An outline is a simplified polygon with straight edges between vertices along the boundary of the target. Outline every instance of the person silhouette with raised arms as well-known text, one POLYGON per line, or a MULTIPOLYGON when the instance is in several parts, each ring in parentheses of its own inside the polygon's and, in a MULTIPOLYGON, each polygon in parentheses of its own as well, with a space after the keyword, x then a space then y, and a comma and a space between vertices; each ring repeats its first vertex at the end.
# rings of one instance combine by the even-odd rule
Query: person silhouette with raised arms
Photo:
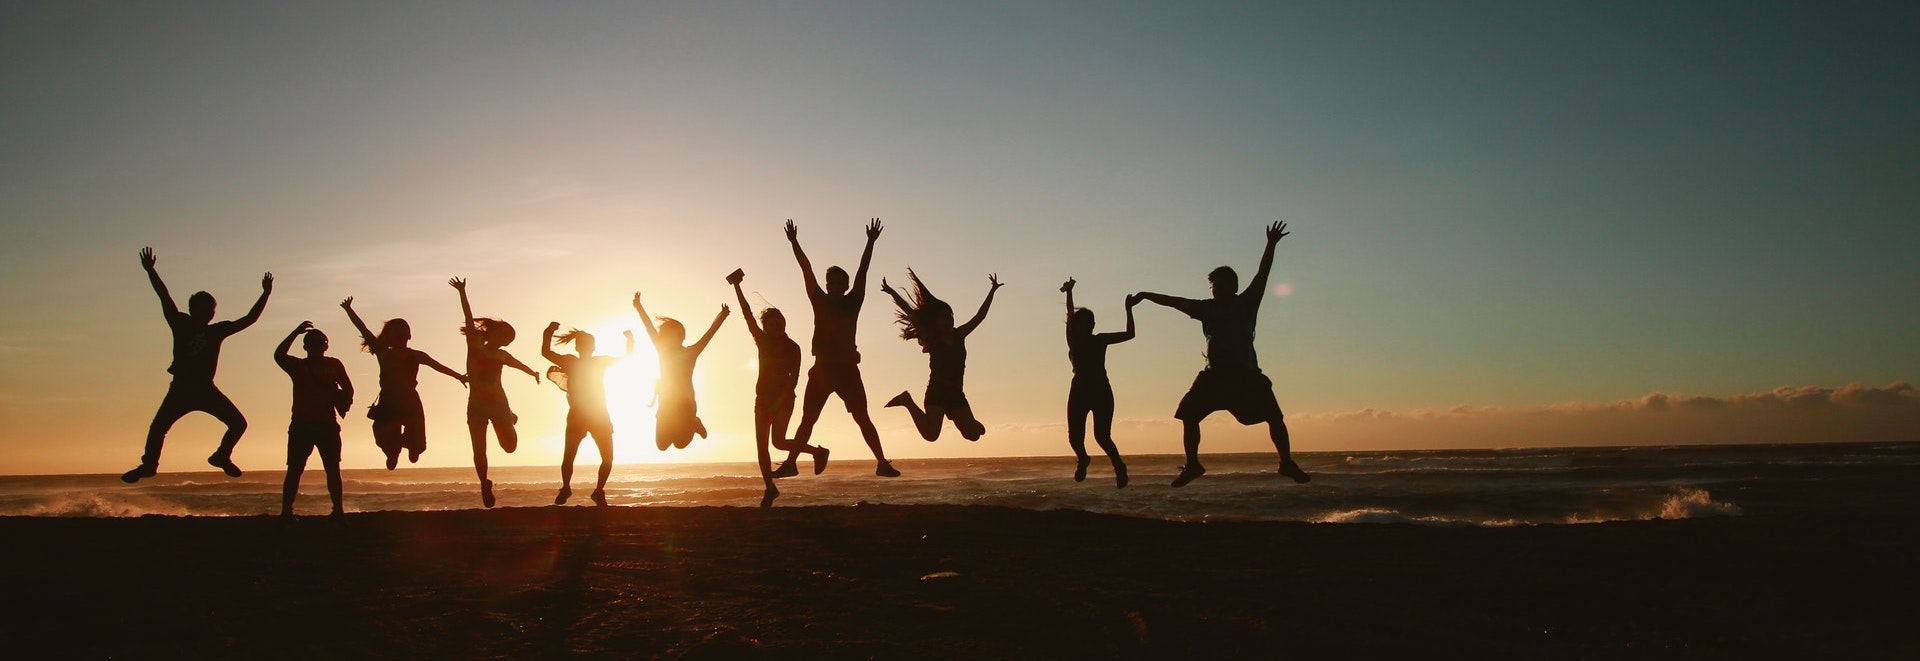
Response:
POLYGON ((140 464, 120 477, 129 484, 155 475, 166 435, 175 422, 190 412, 201 411, 212 415, 227 427, 215 452, 206 459, 209 465, 219 468, 229 477, 240 477, 243 472, 232 462, 231 453, 247 427, 246 419, 231 401, 214 383, 221 344, 225 339, 249 327, 260 318, 272 290, 273 276, 270 272, 262 275, 260 296, 245 315, 235 320, 212 322, 216 305, 214 297, 204 290, 190 295, 188 311, 183 313, 177 307, 156 269, 157 257, 149 246, 139 252, 140 261, 158 298, 172 335, 172 362, 168 370, 174 377, 150 424, 140 464))
POLYGON ((410 463, 415 463, 426 448, 425 412, 418 392, 417 374, 423 364, 466 385, 469 377, 447 367, 424 352, 406 346, 411 338, 410 324, 402 318, 387 319, 378 335, 374 334, 352 308, 353 297, 348 297, 339 303, 362 338, 362 349, 375 355, 379 368, 379 390, 375 401, 367 410, 376 444, 385 456, 385 465, 388 470, 396 469, 400 452, 405 449, 410 463))
POLYGON ((460 331, 466 342, 466 366, 470 387, 466 416, 476 474, 480 481, 482 501, 485 507, 492 508, 496 503, 488 473, 486 433, 488 426, 492 426, 502 450, 511 454, 517 447, 517 416, 512 411, 501 380, 503 366, 510 366, 532 376, 536 384, 541 380, 538 373, 503 349, 516 338, 515 328, 501 319, 473 317, 464 279, 456 277, 447 281, 459 294, 464 321, 460 331))
POLYGON ((824 471, 830 453, 825 447, 794 445, 784 437, 792 415, 802 359, 799 346, 786 332, 786 319, 779 309, 771 307, 763 308, 758 324, 741 286, 745 273, 737 268, 727 278, 742 309, 744 320, 757 348, 758 375, 755 388, 754 422, 757 457, 764 486, 760 507, 769 507, 780 494, 774 483, 769 447, 789 452, 785 463, 791 464, 802 451, 813 457, 813 472, 817 475, 824 471))
POLYGON ((326 478, 326 483, 332 506, 331 516, 343 515, 343 500, 340 466, 342 445, 338 417, 343 420, 353 400, 353 387, 343 364, 338 359, 324 355, 329 346, 329 338, 309 321, 302 321, 279 344, 273 353, 275 362, 291 379, 293 393, 288 435, 287 471, 282 489, 281 516, 290 516, 300 480, 311 454, 318 450, 326 478), (295 338, 303 336, 305 358, 297 358, 289 353, 295 338))
POLYGON ((1112 463, 1117 488, 1123 488, 1129 483, 1127 469, 1111 436, 1115 402, 1105 363, 1107 347, 1135 338, 1134 306, 1141 300, 1131 295, 1125 299, 1126 327, 1124 332, 1094 333, 1095 315, 1090 309, 1074 307, 1073 293, 1076 282, 1070 277, 1059 289, 1066 294, 1066 337, 1073 374, 1068 397, 1068 440, 1076 457, 1075 482, 1084 481, 1090 461, 1085 445, 1087 415, 1092 415, 1095 440, 1112 463))
POLYGON ((686 338, 686 328, 676 319, 662 317, 658 328, 643 306, 640 292, 635 292, 632 302, 655 348, 659 363, 656 394, 659 404, 656 416, 656 444, 663 451, 670 447, 685 449, 695 436, 706 438, 708 431, 699 417, 693 384, 693 373, 696 361, 728 315, 730 309, 724 304, 702 337, 692 345, 682 345, 686 338))
POLYGON ((1281 459, 1279 473, 1303 484, 1311 478, 1291 457, 1289 435, 1269 379, 1260 371, 1253 343, 1259 305, 1263 299, 1276 244, 1288 234, 1285 222, 1275 222, 1267 227, 1265 248, 1257 271, 1245 290, 1237 292, 1237 274, 1228 266, 1219 266, 1208 274, 1212 298, 1199 300, 1146 292, 1136 293, 1135 298, 1174 308, 1201 322, 1206 340, 1206 367, 1200 371, 1177 407, 1175 417, 1182 422, 1185 463, 1170 486, 1181 487, 1206 473, 1197 456, 1201 438, 1199 423, 1213 411, 1228 410, 1243 426, 1267 422, 1271 439, 1281 459))
MULTIPOLYGON (((798 240, 796 226, 790 218, 783 227, 801 271, 816 322, 810 348, 814 359, 803 397, 802 419, 792 442, 797 447, 805 447, 829 395, 839 395, 876 459, 876 476, 899 477, 899 473, 885 457, 878 434, 870 418, 865 389, 859 369, 860 354, 855 346, 858 316, 864 297, 866 279, 874 245, 882 230, 881 221, 875 217, 866 227, 866 242, 857 272, 850 285, 845 271, 835 265, 825 271, 826 286, 823 290, 798 240)), ((793 476, 798 472, 790 459, 774 472, 775 477, 793 476)))
POLYGON ((549 369, 549 380, 566 392, 569 406, 564 437, 563 460, 561 466, 562 485, 554 501, 555 506, 565 504, 571 494, 570 484, 576 456, 582 440, 591 434, 601 457, 595 490, 590 495, 597 506, 606 506, 605 485, 610 476, 613 458, 613 427, 606 403, 605 373, 614 363, 631 355, 635 345, 631 331, 625 332, 625 353, 621 356, 595 356, 595 336, 578 329, 572 329, 557 338, 560 344, 573 344, 577 355, 564 355, 553 350, 560 323, 552 321, 543 332, 542 355, 556 366, 557 372, 549 369))
POLYGON ((907 269, 913 288, 910 297, 904 298, 883 279, 880 289, 891 297, 897 307, 896 318, 902 339, 916 340, 928 356, 929 378, 923 398, 925 410, 916 405, 908 391, 903 391, 887 402, 886 407, 905 407, 921 436, 931 443, 939 438, 945 420, 951 419, 964 438, 976 442, 985 432, 984 425, 975 418, 963 389, 967 352, 964 341, 984 319, 998 289, 1003 285, 994 273, 989 275, 990 289, 977 312, 969 321, 956 327, 954 314, 950 305, 931 294, 912 269, 907 269))

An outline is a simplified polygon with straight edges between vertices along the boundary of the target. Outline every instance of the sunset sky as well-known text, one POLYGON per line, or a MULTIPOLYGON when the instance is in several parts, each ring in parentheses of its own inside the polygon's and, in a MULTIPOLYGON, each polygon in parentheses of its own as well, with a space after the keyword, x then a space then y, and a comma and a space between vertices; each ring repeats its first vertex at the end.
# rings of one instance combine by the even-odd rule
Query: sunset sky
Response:
MULTIPOLYGON (((1183 3, 1179 2, 749 3, 0 3, 0 473, 115 473, 137 464, 147 423, 168 385, 169 333, 135 255, 150 244, 178 302, 204 288, 227 320, 245 313, 266 270, 279 280, 261 323, 226 343, 218 382, 252 422, 235 458, 247 470, 280 470, 290 391, 270 351, 302 319, 322 327, 362 392, 345 426, 347 468, 379 466, 364 414, 378 374, 336 303, 348 295, 368 321, 408 318, 420 349, 459 369, 464 359, 452 276, 468 277, 476 314, 508 319, 520 332, 509 351, 540 370, 539 331, 549 320, 598 332, 603 354, 639 325, 630 296, 698 331, 732 295, 723 276, 744 267, 753 303, 783 308, 804 346, 812 318, 780 224, 792 217, 817 268, 857 263, 866 218, 884 220, 859 336, 874 416, 892 457, 1063 455, 1067 365, 1059 284, 1071 275, 1103 331, 1122 328, 1122 296, 1140 290, 1203 298, 1208 270, 1223 263, 1251 276, 1266 222, 1286 220, 1256 345, 1301 450, 1919 439, 1920 272, 1920 10, 1902 3, 1183 3), (968 395, 989 433, 980 441, 919 441, 903 412, 876 405, 926 382, 926 356, 896 334, 878 279, 903 280, 910 266, 963 315, 976 308, 993 272, 1008 284, 969 345, 968 395)), ((753 346, 736 310, 699 363, 700 408, 714 436, 672 453, 654 450, 649 399, 654 357, 645 340, 614 380, 619 462, 750 460, 753 346)), ((1139 307, 1139 338, 1109 351, 1124 453, 1178 452, 1172 409, 1203 360, 1200 325, 1165 307, 1139 307)), ((523 448, 495 465, 556 463, 565 395, 509 372, 523 448)), ((431 466, 469 465, 461 386, 423 370, 431 466)), ((204 471, 219 425, 199 414, 174 427, 161 471, 204 471)), ((1207 424, 1207 452, 1268 450, 1264 434, 1221 415, 1207 424)), ((868 457, 836 399, 816 435, 841 460, 868 457)))

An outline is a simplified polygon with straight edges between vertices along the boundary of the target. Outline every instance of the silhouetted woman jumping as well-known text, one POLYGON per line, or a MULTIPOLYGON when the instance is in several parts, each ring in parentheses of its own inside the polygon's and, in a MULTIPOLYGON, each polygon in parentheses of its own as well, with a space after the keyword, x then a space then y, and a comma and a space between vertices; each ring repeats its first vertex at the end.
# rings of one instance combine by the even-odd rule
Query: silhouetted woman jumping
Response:
POLYGON ((466 415, 476 473, 480 481, 482 501, 485 507, 494 507, 496 501, 488 475, 488 463, 486 438, 487 428, 491 423, 503 452, 512 453, 517 447, 516 415, 512 412, 501 381, 503 366, 511 366, 532 376, 537 385, 539 374, 502 348, 517 337, 514 328, 504 320, 474 317, 468 299, 465 280, 457 277, 447 281, 459 294, 464 321, 460 331, 466 341, 466 367, 471 386, 466 415))
POLYGON ((641 293, 635 292, 632 302, 656 350, 659 361, 659 377, 656 393, 659 404, 656 417, 656 444, 663 451, 670 447, 685 449, 696 435, 703 438, 707 436, 707 430, 698 416, 692 378, 696 361, 729 313, 729 308, 724 304, 703 336, 691 345, 682 345, 686 338, 686 330, 679 321, 663 316, 658 328, 642 306, 641 293))
POLYGON ((395 470, 401 449, 407 450, 409 463, 416 462, 426 446, 424 409, 416 387, 419 366, 424 365, 466 384, 468 377, 450 369, 423 352, 407 347, 411 334, 409 322, 399 318, 387 319, 378 335, 374 334, 351 307, 353 297, 347 297, 340 304, 362 337, 363 349, 375 355, 379 365, 379 393, 368 411, 376 444, 385 453, 387 470, 395 470))
POLYGON ((1124 488, 1128 482, 1127 469, 1111 437, 1111 430, 1115 404, 1105 365, 1106 347, 1133 339, 1136 335, 1133 308, 1139 300, 1129 295, 1126 300, 1126 331, 1095 334, 1095 315, 1090 309, 1074 307, 1073 296, 1074 280, 1070 278, 1060 288, 1066 295, 1066 336, 1073 373, 1068 399, 1068 423, 1069 443, 1076 456, 1075 481, 1084 481, 1090 458, 1085 447, 1086 419, 1089 414, 1093 415, 1095 440, 1111 461, 1115 475, 1116 488, 1124 488))
POLYGON ((619 360, 632 355, 634 340, 631 331, 625 332, 626 352, 621 356, 594 356, 595 337, 584 331, 573 329, 557 338, 560 344, 573 343, 577 355, 563 355, 552 350, 560 323, 552 321, 543 332, 542 355, 556 366, 559 372, 549 371, 550 380, 566 392, 569 406, 564 439, 563 461, 561 467, 562 485, 554 501, 556 505, 564 504, 571 495, 570 485, 575 459, 581 442, 587 435, 592 434, 601 459, 596 486, 590 497, 596 505, 607 505, 604 489, 610 474, 613 458, 613 428, 607 408, 604 382, 606 370, 619 360))
POLYGON ((794 408, 802 358, 798 343, 786 334, 786 318, 778 308, 763 308, 759 323, 755 322, 753 313, 740 285, 745 273, 737 269, 726 279, 733 287, 747 327, 756 344, 758 356, 758 376, 755 389, 754 424, 757 456, 764 485, 761 507, 769 507, 778 496, 768 445, 789 452, 786 462, 790 465, 802 451, 812 455, 814 474, 824 471, 829 454, 827 448, 793 443, 784 436, 794 408))
POLYGON ((929 358, 930 375, 924 396, 925 411, 915 405, 909 392, 904 391, 887 402, 886 407, 903 406, 910 414, 921 436, 929 442, 939 439, 944 419, 951 419, 965 439, 976 442, 984 433, 984 425, 975 419, 963 390, 966 357, 965 338, 983 321, 997 291, 1003 284, 990 274, 990 289, 975 316, 956 328, 952 307, 931 294, 910 268, 908 272, 914 287, 911 300, 904 298, 883 279, 880 289, 892 298, 898 309, 896 316, 902 338, 917 340, 929 358))

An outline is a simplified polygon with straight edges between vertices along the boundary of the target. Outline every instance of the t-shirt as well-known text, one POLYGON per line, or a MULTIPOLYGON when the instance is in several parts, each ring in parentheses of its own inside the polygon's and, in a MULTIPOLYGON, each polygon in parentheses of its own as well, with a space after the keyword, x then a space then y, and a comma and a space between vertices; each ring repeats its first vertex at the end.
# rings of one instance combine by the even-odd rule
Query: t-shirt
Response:
POLYGON ((167 317, 173 337, 173 360, 168 370, 179 380, 186 380, 211 382, 214 378, 222 342, 240 329, 235 321, 215 322, 203 325, 196 323, 187 313, 175 313, 167 317))
POLYGON ((858 316, 863 299, 850 293, 838 297, 822 292, 817 294, 809 293, 815 317, 815 326, 811 345, 812 355, 830 359, 858 359, 856 337, 858 316))
POLYGON ((1227 298, 1185 299, 1179 309, 1202 323, 1206 341, 1207 370, 1259 371, 1259 367, 1254 347, 1255 323, 1262 292, 1244 292, 1227 298))
POLYGON ((1069 358, 1076 378, 1102 377, 1106 377, 1105 357, 1109 343, 1098 335, 1090 334, 1084 338, 1068 338, 1069 358))
POLYGON ((768 394, 793 393, 797 387, 802 363, 799 346, 791 337, 784 334, 776 336, 771 333, 764 333, 758 344, 759 375, 756 384, 756 392, 768 394))
POLYGON ((281 354, 275 356, 276 363, 292 379, 293 393, 291 416, 294 421, 323 422, 333 422, 336 413, 335 402, 348 379, 342 362, 333 357, 301 358, 281 354))

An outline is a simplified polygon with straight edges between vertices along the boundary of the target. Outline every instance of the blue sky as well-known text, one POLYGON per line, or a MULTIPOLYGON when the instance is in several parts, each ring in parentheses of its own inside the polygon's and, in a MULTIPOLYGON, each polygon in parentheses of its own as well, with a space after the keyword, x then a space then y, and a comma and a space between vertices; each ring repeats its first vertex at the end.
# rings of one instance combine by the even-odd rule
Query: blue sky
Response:
MULTIPOLYGON (((262 324, 229 343, 220 381, 254 421, 240 463, 275 464, 287 394, 267 352, 300 319, 317 321, 370 395, 374 372, 334 303, 351 294, 367 318, 409 317, 425 351, 458 363, 457 310, 446 277, 471 277, 477 310, 518 324, 517 356, 536 363, 538 330, 549 319, 611 331, 636 326, 626 299, 646 290, 651 309, 699 323, 731 297, 720 276, 744 266, 749 287, 808 327, 798 279, 778 226, 793 217, 816 264, 853 264, 864 218, 885 219, 872 277, 901 278, 910 265, 959 310, 974 308, 992 271, 1010 283, 972 343, 968 393, 991 433, 977 446, 915 441, 897 410, 874 413, 901 456, 1057 454, 1067 376, 1057 284, 1072 275, 1105 329, 1119 327, 1122 295, 1141 290, 1202 297, 1210 267, 1253 268, 1265 222, 1289 221, 1272 279, 1292 288, 1263 307, 1258 348, 1305 450, 1435 445, 1416 431, 1378 437, 1313 428, 1315 416, 1476 406, 1508 410, 1632 401, 1654 392, 1730 399, 1787 388, 1888 387, 1918 373, 1920 134, 1920 12, 1898 3, 700 3, 347 3, 9 4, 0 9, 0 420, 0 470, 106 472, 131 462, 166 381, 166 332, 133 254, 151 244, 177 296, 207 288, 231 318, 251 302, 261 270, 281 278, 262 324)), ((1172 452, 1178 441, 1160 428, 1200 361, 1199 326, 1168 309, 1140 307, 1141 338, 1109 355, 1122 418, 1140 424, 1128 451, 1172 452)), ((701 363, 702 405, 732 437, 745 433, 752 347, 735 317, 701 363)), ((885 299, 869 298, 860 336, 874 399, 924 385, 924 356, 890 332, 885 299)), ((440 466, 465 461, 458 386, 424 381, 440 466)), ((511 389, 530 437, 558 434, 554 391, 524 383, 511 389)), ((656 455, 634 424, 622 460, 746 459, 737 437, 685 455, 656 455)), ((1261 449, 1260 434, 1213 422, 1209 450, 1261 449)), ((188 422, 171 457, 197 457, 211 433, 188 422)), ((1553 442, 1545 434, 1484 439, 1486 446, 1553 442)), ((347 443, 375 456, 352 419, 347 443)), ((831 406, 823 434, 849 431, 831 406)), ((541 450, 506 461, 552 462, 541 450)))

